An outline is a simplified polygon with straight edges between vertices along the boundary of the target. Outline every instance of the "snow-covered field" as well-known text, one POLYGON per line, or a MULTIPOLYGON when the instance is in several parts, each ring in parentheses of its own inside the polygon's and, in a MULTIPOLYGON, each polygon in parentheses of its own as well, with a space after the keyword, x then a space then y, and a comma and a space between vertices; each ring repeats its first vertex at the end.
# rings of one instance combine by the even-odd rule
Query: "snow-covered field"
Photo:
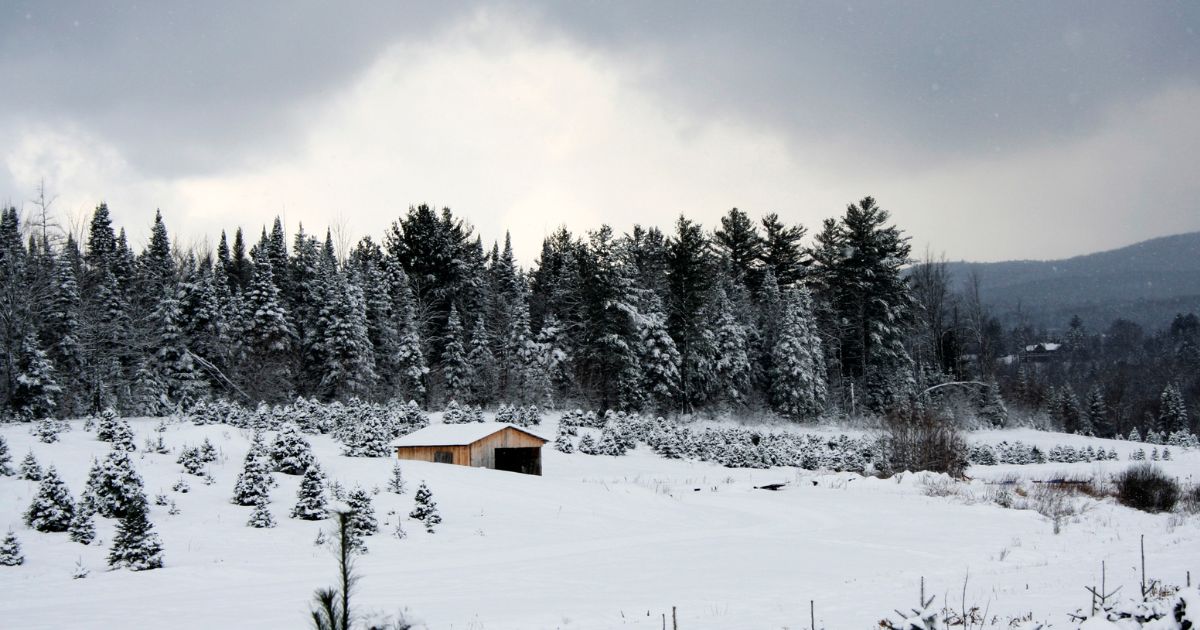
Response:
MULTIPOLYGON (((1170 583, 1181 584, 1188 569, 1200 576, 1200 517, 1142 514, 1107 501, 1094 503, 1056 536, 1048 519, 1031 510, 1013 510, 961 497, 928 497, 920 474, 885 480, 842 474, 819 475, 790 469, 748 470, 660 458, 642 447, 624 458, 564 454, 545 448, 543 477, 428 463, 404 462, 410 492, 402 496, 380 492, 374 500, 382 531, 366 540, 371 552, 359 560, 358 609, 394 613, 402 609, 433 629, 660 628, 674 605, 681 629, 809 628, 809 601, 814 600, 818 628, 871 629, 894 608, 914 605, 922 575, 929 591, 959 607, 967 577, 965 599, 1002 617, 1030 612, 1068 628, 1066 613, 1091 602, 1083 587, 1098 582, 1101 561, 1107 561, 1109 584, 1137 590, 1139 534, 1145 534, 1148 572, 1170 583), (436 535, 409 518, 413 491, 420 480, 427 480, 444 519, 436 535), (406 540, 389 536, 397 518, 405 518, 406 540), (788 481, 782 492, 756 490, 753 486, 788 481)), ((24 566, 0 568, 0 626, 26 628, 304 628, 312 590, 334 584, 334 559, 329 549, 313 545, 319 529, 331 523, 288 519, 300 478, 278 474, 271 507, 279 527, 258 530, 245 526, 251 510, 228 502, 250 440, 249 432, 220 425, 171 424, 165 434, 170 455, 134 453, 148 496, 167 492, 182 511, 176 516, 155 505, 151 517, 165 544, 165 568, 138 573, 106 570, 105 557, 116 523, 97 517, 99 543, 87 547, 24 527, 22 516, 38 484, 0 476, 0 529, 14 528, 28 558, 24 566), (199 444, 207 436, 223 454, 211 468, 217 484, 207 486, 174 463, 181 446, 199 444), (85 580, 71 578, 79 559, 93 571, 85 580), (192 486, 186 495, 170 491, 181 476, 192 486)), ((1 426, 16 465, 31 449, 44 467, 53 463, 76 496, 83 487, 91 459, 109 448, 75 422, 58 444, 40 444, 23 425, 1 426)), ((343 458, 329 436, 308 436, 328 476, 348 486, 385 487, 394 460, 343 458)), ((1127 467, 1128 443, 1093 440, 1121 453, 1121 462, 975 467, 967 491, 982 494, 983 480, 1016 473, 1035 478, 1071 473, 1107 473, 1127 467)), ((970 440, 1081 445, 1089 438, 1018 430, 972 434, 970 440)), ((1178 453, 1161 467, 1191 482, 1200 477, 1200 452, 1178 453)), ((133 420, 139 450, 157 420, 133 420)))

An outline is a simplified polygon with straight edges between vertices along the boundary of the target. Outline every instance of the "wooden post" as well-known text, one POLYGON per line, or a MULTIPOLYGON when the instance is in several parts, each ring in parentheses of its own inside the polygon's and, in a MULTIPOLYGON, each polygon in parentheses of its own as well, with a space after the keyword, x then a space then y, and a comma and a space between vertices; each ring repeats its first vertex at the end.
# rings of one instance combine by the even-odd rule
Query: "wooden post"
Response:
POLYGON ((816 630, 815 623, 815 611, 814 600, 810 600, 810 630, 816 630))
POLYGON ((1145 599, 1147 595, 1145 577, 1145 563, 1144 540, 1144 533, 1140 537, 1141 563, 1141 591, 1143 599, 1145 599))
POLYGON ((672 606, 672 630, 678 630, 676 610, 676 606, 672 606))

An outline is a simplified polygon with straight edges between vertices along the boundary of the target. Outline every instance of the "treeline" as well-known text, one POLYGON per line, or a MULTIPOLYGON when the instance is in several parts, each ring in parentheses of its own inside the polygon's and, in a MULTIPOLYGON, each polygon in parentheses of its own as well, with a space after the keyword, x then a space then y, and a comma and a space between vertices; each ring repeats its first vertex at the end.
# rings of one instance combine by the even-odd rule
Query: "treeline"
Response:
POLYGON ((347 251, 337 251, 330 234, 312 235, 301 227, 289 238, 278 219, 251 244, 240 228, 221 236, 213 252, 173 247, 161 212, 155 216, 147 247, 135 252, 102 203, 93 213, 84 242, 48 227, 44 213, 24 222, 13 207, 0 216, 0 341, 5 354, 0 392, 6 415, 25 419, 93 413, 110 406, 125 414, 160 414, 206 399, 226 398, 247 405, 312 397, 323 400, 414 400, 428 408, 454 400, 471 405, 509 404, 673 412, 767 409, 796 420, 834 411, 880 410, 914 392, 914 364, 905 345, 912 318, 912 299, 900 269, 908 262, 909 244, 869 196, 826 223, 807 244, 806 229, 771 214, 757 220, 734 208, 710 231, 681 215, 671 233, 637 225, 621 236, 608 225, 579 236, 561 228, 545 239, 540 257, 529 270, 516 265, 509 240, 486 248, 480 235, 448 209, 413 206, 378 241, 366 236, 347 251))
MULTIPOLYGON (((1131 320, 1118 318, 1101 331, 1088 330, 1079 317, 1072 317, 1058 333, 1039 329, 1022 320, 1008 329, 992 315, 980 290, 980 277, 971 275, 959 286, 952 286, 947 263, 928 256, 907 271, 916 306, 910 346, 915 364, 933 372, 922 377, 928 382, 978 380, 995 384, 1008 408, 1022 422, 1103 437, 1157 434, 1165 440, 1177 432, 1196 432, 1196 411, 1200 398, 1200 319, 1194 314, 1180 314, 1159 330, 1148 330, 1131 320)), ((990 414, 994 424, 1003 424, 1002 414, 990 414)))

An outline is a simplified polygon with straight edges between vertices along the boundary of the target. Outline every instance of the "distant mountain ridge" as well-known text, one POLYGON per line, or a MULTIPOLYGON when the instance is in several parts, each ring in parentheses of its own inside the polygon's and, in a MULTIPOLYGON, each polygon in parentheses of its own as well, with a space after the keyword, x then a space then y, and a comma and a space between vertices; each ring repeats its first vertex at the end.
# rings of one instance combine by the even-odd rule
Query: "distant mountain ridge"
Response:
POLYGON ((1135 321, 1149 330, 1167 325, 1177 313, 1200 312, 1200 231, 1151 239, 1117 249, 1052 261, 1011 261, 990 263, 948 262, 952 286, 960 288, 973 270, 980 275, 982 298, 1008 327, 1023 319, 1036 327, 1044 327, 1051 331, 1064 329, 1072 316, 1078 314, 1092 331, 1102 330, 1119 317, 1135 321))

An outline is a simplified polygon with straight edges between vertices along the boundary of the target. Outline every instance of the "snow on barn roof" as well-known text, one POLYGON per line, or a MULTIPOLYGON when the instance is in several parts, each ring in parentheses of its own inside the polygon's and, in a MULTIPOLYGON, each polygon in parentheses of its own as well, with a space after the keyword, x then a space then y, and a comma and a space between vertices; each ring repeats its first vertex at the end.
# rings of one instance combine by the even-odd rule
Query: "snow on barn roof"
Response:
POLYGON ((505 423, 491 422, 486 423, 434 424, 403 436, 392 442, 393 447, 444 446, 456 446, 467 445, 507 428, 512 428, 548 442, 549 440, 524 428, 505 423))

